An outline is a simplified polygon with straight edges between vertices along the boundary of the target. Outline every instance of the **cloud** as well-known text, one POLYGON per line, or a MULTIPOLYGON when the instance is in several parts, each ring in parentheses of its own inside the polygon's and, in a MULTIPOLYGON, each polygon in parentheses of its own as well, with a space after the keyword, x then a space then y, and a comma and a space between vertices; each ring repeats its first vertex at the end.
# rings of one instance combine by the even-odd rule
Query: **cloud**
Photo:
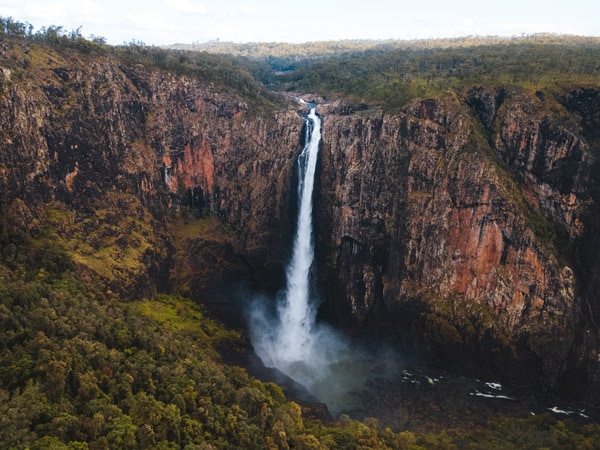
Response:
POLYGON ((320 21, 328 26, 298 26, 288 4, 279 0, 222 0, 218 2, 208 0, 104 0, 0 0, 0 15, 31 23, 38 31, 42 26, 59 25, 69 30, 83 26, 82 33, 106 37, 110 43, 118 44, 136 38, 151 44, 192 41, 217 38, 236 41, 281 41, 298 42, 333 39, 370 38, 408 38, 447 37, 465 35, 518 35, 522 33, 546 32, 600 35, 598 21, 593 21, 599 6, 574 7, 583 0, 571 0, 572 8, 553 10, 518 0, 507 0, 510 7, 498 8, 482 3, 475 7, 472 0, 452 3, 433 0, 430 9, 424 9, 417 3, 400 7, 391 0, 380 0, 386 8, 357 10, 344 8, 341 0, 321 2, 320 21), (590 14, 576 14, 583 8, 590 14), (518 5, 519 14, 515 16, 511 11, 515 11, 518 5))
POLYGON ((242 4, 240 8, 240 11, 244 14, 250 15, 254 15, 259 13, 259 10, 256 8, 247 4, 242 4))
POLYGON ((170 7, 179 12, 188 13, 202 14, 206 14, 208 11, 207 7, 203 4, 194 1, 188 0, 165 0, 165 3, 170 7))
POLYGON ((67 14, 68 8, 65 2, 58 2, 51 4, 44 2, 38 2, 34 3, 29 3, 23 8, 25 15, 29 16, 37 20, 41 20, 45 23, 35 24, 37 26, 44 26, 52 24, 57 25, 63 25, 63 23, 67 14))
MULTIPOLYGON (((133 29, 143 33, 150 32, 154 35, 168 34, 178 32, 178 27, 174 24, 169 22, 163 15, 156 13, 144 13, 140 14, 130 14, 126 17, 133 29)), ((140 37, 144 38, 147 36, 142 36, 140 37)))

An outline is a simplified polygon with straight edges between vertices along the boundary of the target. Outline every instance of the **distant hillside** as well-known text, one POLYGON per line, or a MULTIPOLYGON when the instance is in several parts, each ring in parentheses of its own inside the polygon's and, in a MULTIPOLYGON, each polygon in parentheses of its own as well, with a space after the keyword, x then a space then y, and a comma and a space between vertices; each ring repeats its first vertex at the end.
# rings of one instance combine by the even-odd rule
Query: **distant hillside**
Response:
POLYGON ((362 102, 380 103, 388 109, 401 107, 411 100, 439 95, 447 91, 475 84, 498 85, 514 85, 534 90, 568 84, 586 84, 597 85, 600 73, 600 39, 568 36, 539 35, 529 37, 506 39, 479 38, 445 41, 424 41, 392 49, 388 46, 377 47, 359 53, 349 54, 316 62, 309 66, 302 66, 277 78, 276 85, 279 89, 286 89, 343 95, 362 102))
POLYGON ((511 38, 481 37, 404 41, 391 40, 385 41, 363 40, 311 42, 302 44, 274 43, 250 43, 210 42, 202 44, 177 45, 173 48, 244 57, 259 63, 268 64, 272 71, 267 77, 264 68, 261 73, 254 71, 255 75, 272 89, 331 95, 346 96, 355 101, 380 104, 389 109, 401 107, 413 99, 438 95, 448 90, 478 83, 499 85, 508 84, 535 89, 569 83, 597 85, 600 72, 600 38, 547 34, 538 34, 511 38))
POLYGON ((510 38, 494 36, 475 36, 439 39, 401 40, 390 39, 386 40, 356 39, 352 40, 320 41, 301 43, 273 42, 255 42, 243 43, 225 42, 217 40, 201 43, 197 42, 189 44, 179 43, 164 47, 169 49, 178 50, 195 51, 244 57, 272 62, 316 60, 376 49, 380 51, 396 50, 400 49, 418 51, 433 49, 447 49, 468 48, 493 45, 500 46, 508 44, 529 43, 534 42, 559 44, 580 42, 578 43, 598 44, 598 38, 592 38, 566 35, 544 34, 537 34, 510 38))
POLYGON ((384 40, 342 40, 340 41, 321 41, 298 44, 281 42, 268 42, 240 43, 213 41, 203 43, 183 44, 174 44, 165 48, 176 50, 197 51, 215 54, 224 54, 266 62, 275 70, 281 71, 290 70, 304 63, 342 55, 342 54, 355 53, 371 49, 375 47, 392 48, 403 45, 405 41, 384 40))

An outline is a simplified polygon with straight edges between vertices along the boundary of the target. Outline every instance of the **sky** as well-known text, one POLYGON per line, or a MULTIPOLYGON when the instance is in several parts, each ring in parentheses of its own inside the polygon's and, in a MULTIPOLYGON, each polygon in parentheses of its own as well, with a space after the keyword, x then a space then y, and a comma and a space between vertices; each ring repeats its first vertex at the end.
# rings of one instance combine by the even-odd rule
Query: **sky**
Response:
POLYGON ((320 0, 302 1, 270 0, 0 0, 0 16, 31 23, 36 31, 47 25, 63 26, 68 31, 81 27, 82 36, 103 36, 109 44, 120 44, 137 41, 150 45, 203 42, 215 40, 237 42, 302 42, 347 39, 407 39, 438 38, 477 35, 513 36, 543 32, 600 36, 600 1, 596 0, 456 0, 452 1, 444 0, 320 0))

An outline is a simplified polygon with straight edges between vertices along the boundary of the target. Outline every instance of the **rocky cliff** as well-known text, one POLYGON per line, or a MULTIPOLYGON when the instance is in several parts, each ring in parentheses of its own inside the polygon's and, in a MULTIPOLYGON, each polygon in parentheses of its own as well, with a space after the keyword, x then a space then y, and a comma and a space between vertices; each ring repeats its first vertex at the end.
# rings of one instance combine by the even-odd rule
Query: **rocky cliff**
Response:
POLYGON ((276 284, 286 255, 281 250, 288 239, 291 172, 299 145, 303 122, 296 112, 278 105, 263 113, 241 96, 219 85, 191 77, 175 76, 163 70, 125 62, 112 56, 87 56, 74 51, 57 52, 48 48, 5 40, 0 48, 2 73, 0 160, 3 222, 5 229, 38 232, 49 224, 58 230, 58 238, 67 246, 78 263, 106 282, 110 289, 140 295, 149 290, 167 287, 172 256, 168 251, 172 241, 165 226, 169 213, 185 205, 199 212, 215 214, 236 230, 235 244, 245 259, 240 265, 263 285, 276 284))
POLYGON ((447 362, 475 367, 488 367, 517 382, 545 381, 549 386, 573 387, 569 361, 576 362, 578 375, 588 387, 595 383, 598 290, 593 272, 597 270, 598 171, 597 141, 590 125, 598 117, 589 103, 597 100, 598 92, 571 90, 550 95, 519 90, 476 86, 454 95, 414 103, 404 113, 391 116, 378 111, 349 112, 335 103, 322 110, 325 114, 320 195, 318 199, 319 255, 326 301, 323 310, 349 330, 363 329, 370 333, 422 337, 421 344, 431 349, 447 362), (586 341, 587 351, 581 352, 581 342, 586 341))
MULTIPOLYGON (((385 335, 431 351, 447 362, 488 369, 521 383, 539 380, 572 395, 600 400, 597 378, 600 268, 598 164, 600 91, 574 88, 545 92, 476 86, 438 98, 414 102, 403 113, 387 114, 377 109, 334 102, 321 105, 323 135, 315 202, 319 288, 323 296, 322 314, 354 334, 385 335)), ((84 276, 132 299, 156 290, 182 289, 196 297, 243 275, 269 290, 280 286, 291 233, 295 158, 301 147, 303 123, 295 109, 286 104, 259 109, 243 96, 218 84, 124 61, 113 56, 91 56, 68 50, 60 52, 18 41, 0 42, 1 93, 0 98, 0 206, 4 255, 17 261, 19 233, 52 239, 64 247, 84 276), (192 226, 174 212, 184 209, 219 219, 192 226)))

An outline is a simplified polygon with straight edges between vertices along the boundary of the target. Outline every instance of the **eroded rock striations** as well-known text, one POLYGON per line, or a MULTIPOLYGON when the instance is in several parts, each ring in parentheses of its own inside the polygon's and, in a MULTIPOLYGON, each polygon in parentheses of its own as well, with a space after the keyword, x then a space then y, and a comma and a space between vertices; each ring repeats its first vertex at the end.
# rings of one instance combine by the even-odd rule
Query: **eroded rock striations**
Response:
MULTIPOLYGON (((281 251, 288 239, 289 194, 292 169, 299 144, 303 122, 296 112, 280 106, 261 112, 241 96, 212 83, 134 64, 128 65, 113 57, 98 56, 88 57, 76 52, 57 52, 43 47, 5 41, 1 47, 3 69, 0 123, 0 188, 4 194, 1 207, 13 228, 34 231, 48 222, 47 211, 76 211, 75 215, 59 225, 64 228, 63 237, 68 241, 76 231, 95 249, 74 249, 75 260, 88 266, 94 250, 107 243, 108 235, 123 233, 115 229, 123 217, 152 221, 152 228, 146 231, 135 219, 124 228, 138 229, 142 235, 135 243, 125 236, 113 236, 118 242, 110 247, 101 275, 111 287, 138 296, 158 282, 168 283, 169 265, 169 241, 164 224, 169 210, 185 205, 216 215, 236 229, 238 251, 245 256, 248 271, 262 284, 274 283, 281 274, 285 253, 281 251), (95 231, 106 222, 108 229, 98 235, 95 231), (143 218, 142 211, 152 213, 143 218)), ((52 216, 57 223, 63 220, 59 213, 52 216)))
POLYGON ((326 290, 324 311, 349 329, 375 333, 422 336, 424 344, 450 363, 491 368, 516 382, 530 382, 541 379, 554 388, 591 390, 578 393, 599 400, 595 386, 597 369, 597 317, 599 304, 596 272, 600 258, 597 244, 598 169, 597 140, 586 123, 597 119, 583 94, 597 99, 598 92, 562 92, 551 98, 514 89, 495 89, 476 86, 456 95, 416 102, 402 114, 392 116, 374 111, 346 115, 335 105, 329 105, 324 123, 321 186, 318 202, 321 280, 326 290), (575 372, 579 378, 584 383, 572 383, 575 372))
MULTIPOLYGON (((593 89, 570 89, 533 93, 514 88, 473 87, 458 93, 413 103, 403 113, 389 114, 376 109, 335 102, 321 105, 323 136, 315 198, 319 288, 324 299, 322 312, 350 332, 399 337, 434 350, 446 362, 492 369, 515 381, 531 382, 539 379, 562 392, 600 402, 598 325, 600 321, 600 253, 598 167, 600 92, 593 89)), ((173 211, 185 205, 221 218, 231 239, 195 241, 187 255, 195 293, 231 279, 217 276, 220 269, 246 274, 263 286, 275 289, 281 281, 293 222, 293 166, 301 146, 303 122, 293 107, 282 105, 259 110, 235 92, 201 80, 124 62, 113 57, 61 52, 19 42, 0 42, 0 203, 3 233, 41 234, 49 227, 78 265, 80 271, 133 298, 167 287, 176 279, 172 251, 176 241, 168 226, 173 211)))

